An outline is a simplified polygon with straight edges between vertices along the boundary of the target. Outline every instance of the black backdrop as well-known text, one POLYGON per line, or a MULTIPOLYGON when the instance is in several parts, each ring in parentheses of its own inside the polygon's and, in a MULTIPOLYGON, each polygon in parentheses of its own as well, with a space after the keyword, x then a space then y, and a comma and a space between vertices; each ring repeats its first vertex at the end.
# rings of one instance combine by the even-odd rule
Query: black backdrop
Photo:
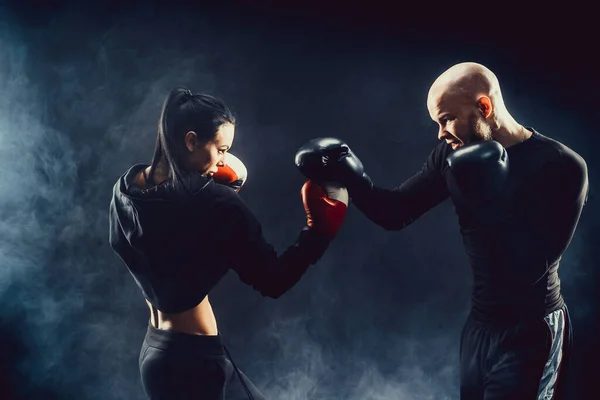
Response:
MULTIPOLYGON (((295 150, 309 138, 332 135, 344 138, 361 158, 373 179, 382 186, 396 185, 419 169, 437 138, 425 106, 427 90, 437 75, 455 62, 474 61, 485 64, 499 76, 507 106, 517 120, 572 147, 588 161, 591 191, 577 234, 561 265, 562 290, 571 309, 575 332, 575 379, 570 389, 573 399, 591 398, 597 370, 598 303, 596 171, 598 67, 594 52, 594 30, 590 14, 569 9, 535 8, 486 9, 481 5, 460 6, 413 3, 402 8, 381 2, 224 2, 216 4, 150 1, 84 3, 40 0, 2 3, 0 23, 0 221, 1 381, 7 399, 143 399, 136 361, 149 314, 135 284, 107 244, 107 208, 113 182, 132 163, 150 161, 160 105, 169 89, 178 85, 218 95, 234 109, 239 121, 233 151, 248 165, 249 179, 241 194, 263 224, 266 236, 280 252, 293 242, 304 221, 298 192, 303 180, 292 163, 295 150)), ((298 286, 277 301, 263 299, 230 273, 210 296, 220 328, 239 365, 271 399, 457 399, 458 337, 469 306, 470 277, 451 204, 444 203, 402 232, 384 232, 352 208, 341 233, 321 262, 309 271, 298 286)))

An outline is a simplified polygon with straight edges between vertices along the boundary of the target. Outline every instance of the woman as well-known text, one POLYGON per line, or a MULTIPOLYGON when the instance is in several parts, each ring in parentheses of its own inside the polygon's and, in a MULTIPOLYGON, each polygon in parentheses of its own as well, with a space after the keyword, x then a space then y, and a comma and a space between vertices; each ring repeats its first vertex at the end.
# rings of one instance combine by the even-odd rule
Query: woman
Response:
MULTIPOLYGON (((320 258, 342 223, 348 200, 346 189, 330 186, 324 187, 306 182, 300 191, 308 219, 296 242, 280 255, 264 240, 260 224, 237 194, 245 178, 234 175, 235 164, 225 165, 225 157, 234 139, 235 121, 231 112, 221 101, 209 95, 193 94, 188 90, 180 88, 172 91, 165 101, 161 113, 155 151, 150 165, 136 164, 124 173, 114 186, 110 209, 110 244, 129 270, 142 292, 151 312, 151 318, 141 351, 139 364, 143 388, 150 399, 265 399, 233 364, 223 345, 208 294, 230 268, 235 270, 242 281, 269 297, 277 298, 297 283, 308 267, 320 258)), ((242 162, 227 154, 242 168, 242 162)))

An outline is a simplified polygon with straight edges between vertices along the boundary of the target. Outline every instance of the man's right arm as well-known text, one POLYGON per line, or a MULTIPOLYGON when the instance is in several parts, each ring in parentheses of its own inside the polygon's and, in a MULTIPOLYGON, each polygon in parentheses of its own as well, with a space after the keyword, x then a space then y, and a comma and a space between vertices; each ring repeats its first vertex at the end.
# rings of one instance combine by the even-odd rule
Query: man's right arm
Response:
POLYGON ((352 194, 352 200, 355 206, 371 221, 387 230, 402 230, 421 216, 448 198, 449 194, 446 183, 440 170, 434 166, 431 155, 420 171, 396 188, 388 189, 374 185, 352 194))
POLYGON ((373 222, 388 230, 400 230, 406 227, 426 212, 449 197, 449 192, 447 188, 443 172, 447 165, 446 159, 452 150, 444 141, 434 148, 420 171, 398 187, 391 189, 387 189, 373 184, 362 163, 345 142, 335 138, 318 138, 310 141, 300 148, 296 154, 296 164, 302 173, 309 179, 317 181, 336 181, 347 187, 353 202, 362 213, 373 222))

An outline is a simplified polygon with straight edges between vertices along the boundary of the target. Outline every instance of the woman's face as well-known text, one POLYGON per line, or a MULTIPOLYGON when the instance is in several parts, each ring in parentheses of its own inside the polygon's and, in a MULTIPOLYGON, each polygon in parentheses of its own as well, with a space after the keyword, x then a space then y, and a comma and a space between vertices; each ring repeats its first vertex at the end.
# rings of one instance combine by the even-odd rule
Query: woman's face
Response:
POLYGON ((200 143, 197 139, 195 132, 191 131, 186 134, 186 146, 190 152, 190 158, 189 162, 192 169, 200 172, 204 175, 212 175, 217 172, 218 167, 223 165, 225 152, 229 150, 232 145, 235 133, 235 125, 228 123, 221 125, 213 139, 206 143, 200 143))

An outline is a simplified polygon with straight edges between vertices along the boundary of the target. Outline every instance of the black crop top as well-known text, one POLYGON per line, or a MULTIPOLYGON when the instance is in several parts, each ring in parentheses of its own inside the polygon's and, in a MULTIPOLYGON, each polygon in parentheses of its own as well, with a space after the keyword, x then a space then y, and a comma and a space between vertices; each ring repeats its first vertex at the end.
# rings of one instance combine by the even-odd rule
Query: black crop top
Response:
POLYGON ((329 240, 306 228, 302 229, 296 242, 279 256, 274 249, 263 237, 261 225, 243 201, 234 190, 199 174, 191 174, 186 179, 187 192, 176 189, 170 180, 148 189, 143 189, 134 184, 135 177, 148 165, 133 165, 115 184, 109 210, 110 226, 109 240, 111 246, 124 263, 147 299, 157 309, 167 313, 177 313, 195 307, 231 268, 235 270, 242 281, 257 290, 264 296, 277 298, 297 283, 308 267, 318 261, 329 244, 329 240))

